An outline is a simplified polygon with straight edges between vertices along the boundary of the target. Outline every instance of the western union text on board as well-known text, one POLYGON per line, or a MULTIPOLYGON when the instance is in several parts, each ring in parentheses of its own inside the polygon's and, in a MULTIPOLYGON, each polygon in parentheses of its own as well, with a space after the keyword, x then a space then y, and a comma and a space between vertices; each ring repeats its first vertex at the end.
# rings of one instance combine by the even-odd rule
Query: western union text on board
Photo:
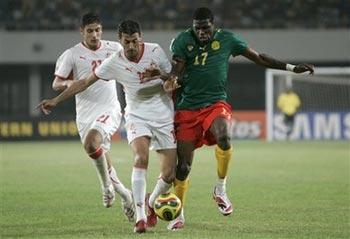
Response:
POLYGON ((34 122, 26 121, 0 121, 0 137, 3 138, 29 137, 38 136, 42 137, 69 136, 78 136, 78 131, 76 127, 75 121, 38 121, 34 122))

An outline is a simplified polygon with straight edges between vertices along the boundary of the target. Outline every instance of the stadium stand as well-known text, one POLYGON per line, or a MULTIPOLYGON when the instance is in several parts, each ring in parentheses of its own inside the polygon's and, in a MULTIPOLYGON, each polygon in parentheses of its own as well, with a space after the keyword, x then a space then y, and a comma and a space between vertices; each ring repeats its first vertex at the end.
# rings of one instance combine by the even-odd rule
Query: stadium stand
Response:
POLYGON ((287 0, 283 1, 277 0, 262 1, 258 0, 213 0, 209 1, 189 0, 131 0, 127 1, 119 0, 89 0, 81 1, 59 0, 48 1, 44 0, 1 0, 0 5, 0 29, 7 30, 75 30, 79 24, 76 19, 84 12, 91 10, 97 11, 102 17, 105 29, 115 29, 117 24, 121 19, 130 18, 141 21, 144 29, 161 30, 168 30, 181 29, 188 26, 193 9, 198 6, 207 5, 211 7, 216 14, 216 23, 227 28, 252 29, 277 29, 310 28, 318 29, 345 28, 350 28, 350 0, 287 0))

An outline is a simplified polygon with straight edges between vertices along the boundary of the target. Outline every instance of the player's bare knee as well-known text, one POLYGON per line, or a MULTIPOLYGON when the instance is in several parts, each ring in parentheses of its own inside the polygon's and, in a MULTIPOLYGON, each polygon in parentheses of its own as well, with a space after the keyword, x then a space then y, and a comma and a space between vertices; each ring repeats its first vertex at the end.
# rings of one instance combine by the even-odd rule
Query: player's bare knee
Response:
POLYGON ((148 156, 144 155, 138 154, 136 156, 135 154, 134 161, 134 166, 140 168, 147 168, 148 166, 148 156))
POLYGON ((102 137, 100 133, 96 130, 92 129, 93 130, 90 130, 85 139, 84 144, 84 148, 87 153, 89 155, 97 151, 101 146, 102 141, 102 137))
POLYGON ((89 154, 93 153, 101 147, 101 144, 94 140, 86 140, 84 143, 84 147, 87 154, 89 154))
POLYGON ((101 145, 102 144, 97 141, 85 140, 84 145, 85 150, 87 154, 88 154, 90 158, 95 159, 99 158, 104 152, 101 146, 101 145))
POLYGON ((218 140, 217 144, 220 149, 224 150, 228 150, 231 146, 231 138, 228 136, 221 136, 223 137, 219 137, 218 140))
POLYGON ((101 145, 102 144, 98 141, 94 140, 86 140, 84 143, 84 148, 86 152, 90 157, 94 158, 93 155, 97 152, 101 150, 102 150, 101 145))

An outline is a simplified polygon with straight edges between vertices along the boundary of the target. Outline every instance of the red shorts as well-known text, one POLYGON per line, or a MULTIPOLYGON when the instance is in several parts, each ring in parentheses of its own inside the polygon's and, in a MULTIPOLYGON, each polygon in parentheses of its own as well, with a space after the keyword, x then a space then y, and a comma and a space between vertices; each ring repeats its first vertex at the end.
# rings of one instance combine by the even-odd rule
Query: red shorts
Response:
POLYGON ((194 111, 186 110, 180 110, 176 111, 175 116, 175 128, 176 136, 177 140, 184 141, 194 141, 196 149, 200 147, 204 144, 207 145, 211 145, 216 144, 216 140, 212 134, 209 130, 212 123, 215 119, 220 117, 226 119, 231 120, 232 116, 232 110, 230 105, 225 102, 220 101, 216 103, 205 108, 199 109, 194 111))

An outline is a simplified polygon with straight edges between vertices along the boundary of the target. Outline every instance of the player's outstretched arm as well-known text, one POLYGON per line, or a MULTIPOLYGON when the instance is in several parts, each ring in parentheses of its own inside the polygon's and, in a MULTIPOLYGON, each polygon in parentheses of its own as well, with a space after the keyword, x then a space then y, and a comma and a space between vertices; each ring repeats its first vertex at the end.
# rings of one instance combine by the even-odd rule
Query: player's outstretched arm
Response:
POLYGON ((143 78, 141 79, 141 83, 143 83, 157 79, 161 79, 164 81, 172 80, 172 82, 175 78, 176 80, 181 79, 183 73, 185 68, 185 61, 180 59, 174 58, 173 57, 172 64, 172 68, 170 73, 167 73, 157 68, 152 68, 154 67, 147 68, 143 75, 143 78))
POLYGON ((169 76, 169 74, 165 72, 158 68, 152 67, 148 68, 147 68, 143 74, 141 79, 141 83, 145 83, 150 81, 158 79, 162 79, 164 82, 169 76))
POLYGON ((288 64, 275 59, 272 57, 265 54, 262 54, 257 52, 253 49, 248 47, 244 53, 242 54, 243 56, 259 65, 269 68, 291 71, 295 73, 301 73, 308 72, 311 74, 315 73, 314 72, 314 67, 312 64, 308 64, 304 63, 296 65, 288 64))
POLYGON ((171 75, 171 73, 167 73, 162 71, 159 69, 149 69, 151 68, 147 69, 146 70, 141 81, 141 83, 146 83, 146 82, 158 79, 162 79, 164 83, 163 84, 163 88, 165 92, 171 92, 175 90, 180 87, 180 86, 177 81, 178 78, 174 75, 171 75))
POLYGON ((52 109, 58 104, 62 101, 63 101, 73 96, 78 93, 83 91, 89 87, 91 85, 98 80, 98 79, 94 73, 91 73, 86 79, 75 81, 71 84, 71 86, 65 89, 62 93, 55 97, 51 99, 45 99, 38 104, 36 108, 40 107, 45 114, 50 114, 52 109))

